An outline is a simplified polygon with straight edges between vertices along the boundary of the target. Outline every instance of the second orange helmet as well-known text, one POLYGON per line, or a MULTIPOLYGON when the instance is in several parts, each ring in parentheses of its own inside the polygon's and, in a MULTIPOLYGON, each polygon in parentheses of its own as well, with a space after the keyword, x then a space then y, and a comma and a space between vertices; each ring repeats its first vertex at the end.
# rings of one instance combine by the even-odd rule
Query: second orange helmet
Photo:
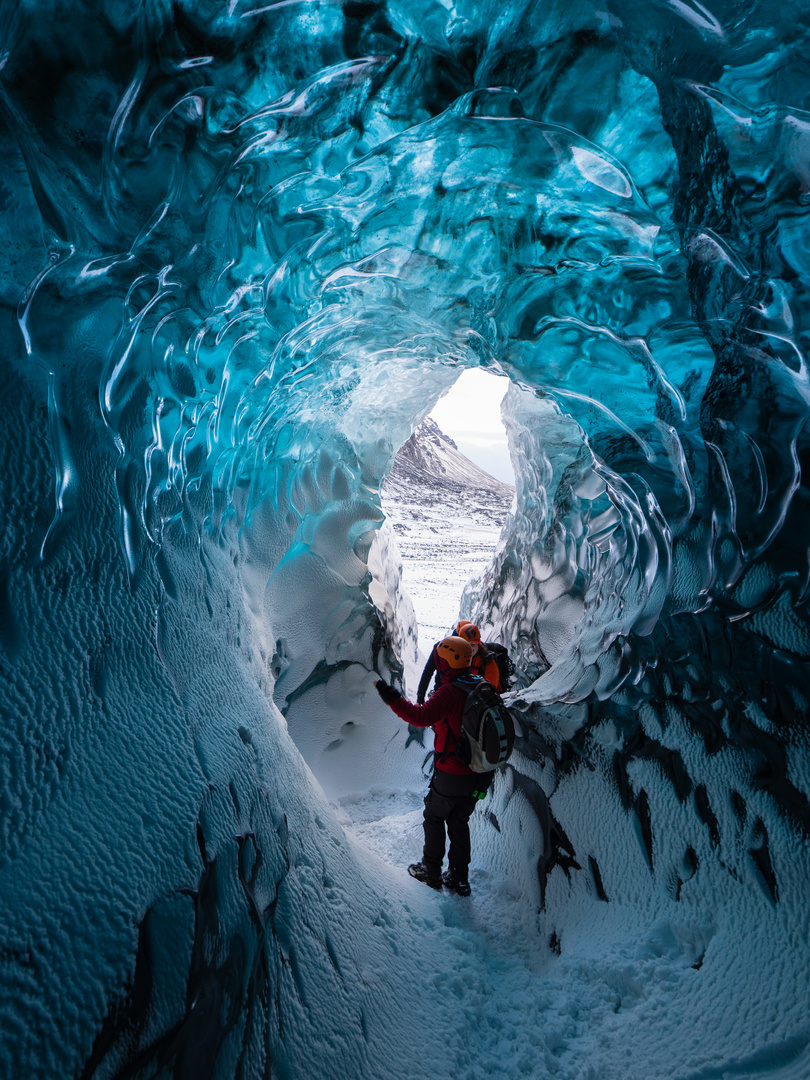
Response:
POLYGON ((468 621, 463 621, 458 624, 457 630, 457 634, 471 643, 478 644, 481 640, 480 630, 476 625, 468 621))

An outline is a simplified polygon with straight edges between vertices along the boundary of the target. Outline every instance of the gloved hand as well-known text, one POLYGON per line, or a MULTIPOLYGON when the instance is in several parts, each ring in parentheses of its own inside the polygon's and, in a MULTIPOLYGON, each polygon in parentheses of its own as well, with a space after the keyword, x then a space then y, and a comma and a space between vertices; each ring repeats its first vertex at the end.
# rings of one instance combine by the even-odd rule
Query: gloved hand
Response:
POLYGON ((392 687, 382 680, 377 680, 374 684, 379 695, 386 704, 390 704, 399 699, 401 695, 399 691, 392 687))

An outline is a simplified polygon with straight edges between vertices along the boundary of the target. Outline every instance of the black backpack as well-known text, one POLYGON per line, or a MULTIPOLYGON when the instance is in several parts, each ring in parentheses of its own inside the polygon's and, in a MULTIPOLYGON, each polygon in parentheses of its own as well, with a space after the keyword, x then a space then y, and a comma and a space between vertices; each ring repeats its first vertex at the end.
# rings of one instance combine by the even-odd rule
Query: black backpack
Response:
POLYGON ((508 759, 512 751, 515 735, 514 721, 508 709, 494 687, 484 679, 474 676, 466 679, 454 680, 451 684, 463 690, 467 695, 462 714, 460 736, 452 753, 475 773, 488 773, 494 771, 508 759))
POLYGON ((499 681, 501 688, 501 692, 506 692, 509 687, 509 683, 510 677, 515 673, 515 667, 513 662, 509 656, 508 650, 502 644, 491 642, 484 643, 486 649, 496 662, 499 673, 499 681))

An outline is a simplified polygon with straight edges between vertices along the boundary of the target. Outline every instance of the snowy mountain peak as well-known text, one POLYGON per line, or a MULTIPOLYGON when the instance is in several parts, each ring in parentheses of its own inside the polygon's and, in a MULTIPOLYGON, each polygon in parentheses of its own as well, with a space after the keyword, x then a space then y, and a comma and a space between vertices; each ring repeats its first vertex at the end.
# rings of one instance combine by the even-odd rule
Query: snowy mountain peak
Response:
POLYGON ((439 428, 435 421, 428 417, 418 427, 397 453, 393 467, 385 483, 385 492, 396 492, 405 486, 416 484, 491 491, 505 494, 513 491, 510 485, 504 484, 481 469, 459 451, 454 441, 439 428))

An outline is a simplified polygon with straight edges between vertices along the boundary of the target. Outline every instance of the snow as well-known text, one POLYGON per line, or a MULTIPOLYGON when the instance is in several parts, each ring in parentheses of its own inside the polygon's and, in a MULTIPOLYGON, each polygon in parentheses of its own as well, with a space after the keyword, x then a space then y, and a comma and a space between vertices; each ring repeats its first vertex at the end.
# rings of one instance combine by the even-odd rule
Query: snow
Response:
MULTIPOLYGON (((402 585, 415 610, 420 656, 423 664, 435 642, 448 634, 459 617, 462 592, 469 581, 479 575, 491 563, 515 490, 485 474, 457 450, 453 442, 429 419, 400 451, 383 490, 382 505, 395 534, 403 565, 402 585), (409 453, 409 445, 419 448, 409 453)), ((414 683, 408 683, 415 695, 419 672, 414 683)))
POLYGON ((500 532, 499 526, 475 523, 473 511, 450 519, 457 527, 449 544, 445 529, 448 519, 446 505, 430 506, 423 504, 417 509, 401 503, 387 503, 386 508, 391 518, 405 565, 403 583, 414 605, 419 629, 419 648, 422 656, 427 657, 434 643, 449 633, 458 618, 462 591, 467 582, 482 572, 490 560, 500 532), (409 518, 409 509, 413 512, 408 525, 402 521, 409 518))
MULTIPOLYGON (((390 747, 411 779, 396 787, 378 783, 331 801, 360 866, 389 874, 388 889, 425 911, 421 933, 434 965, 426 975, 442 1029, 454 1050, 449 1072, 417 1056, 412 1065, 413 1078, 572 1080, 806 1080, 810 1075, 810 1027, 807 1023, 807 988, 802 965, 794 966, 796 948, 810 961, 807 940, 797 940, 797 925, 806 923, 789 901, 775 907, 762 891, 744 892, 734 879, 747 871, 718 865, 675 796, 648 777, 644 786, 655 795, 655 815, 669 823, 657 832, 657 863, 672 863, 672 889, 655 885, 641 840, 621 847, 607 838, 633 836, 617 796, 595 776, 585 788, 575 777, 556 782, 553 768, 541 770, 555 817, 565 821, 575 852, 609 851, 600 868, 609 903, 598 900, 588 872, 552 870, 543 904, 535 867, 545 848, 537 817, 512 782, 508 767, 472 815, 471 897, 435 892, 409 878, 405 867, 422 857, 422 804, 428 781, 424 774, 414 784, 413 761, 397 742, 390 747), (701 854, 700 874, 678 862, 687 836, 701 854)), ((491 506, 478 518, 468 499, 448 491, 435 499, 413 477, 383 504, 399 541, 403 562, 401 585, 412 600, 421 642, 432 643, 456 619, 466 579, 489 563, 498 540, 497 513, 491 506)), ((551 744, 574 736, 583 720, 561 711, 551 744)), ((406 664, 406 687, 416 688, 422 655, 406 664)), ((619 743, 609 727, 599 737, 606 750, 619 743)), ((390 1041, 392 1059, 409 1051, 390 1041)), ((516 750, 516 766, 525 773, 529 766, 516 750)), ((427 1036, 416 1047, 432 1045, 427 1036)))
MULTIPOLYGON (((482 840, 481 807, 473 815, 472 897, 436 893, 410 879, 403 868, 421 856, 421 791, 375 788, 360 796, 341 799, 335 808, 362 865, 372 867, 376 859, 397 868, 390 887, 435 915, 423 924, 429 956, 450 955, 449 967, 436 966, 429 978, 437 997, 436 1014, 449 1030, 464 1029, 465 1047, 450 1076, 478 1080, 488 1077, 578 1080, 704 1080, 736 1077, 805 1080, 810 1074, 810 1034, 784 1035, 787 1017, 804 1011, 803 985, 789 977, 789 964, 780 966, 786 981, 768 1016, 751 1009, 738 1016, 739 1000, 729 987, 746 985, 755 1001, 755 978, 773 966, 775 944, 791 949, 786 920, 761 909, 759 933, 742 941, 728 928, 722 931, 723 910, 717 909, 714 920, 694 921, 685 913, 653 920, 631 907, 604 904, 596 912, 586 896, 564 891, 540 913, 517 875, 495 871, 482 840), (560 956, 552 945, 552 934, 562 943, 560 956)), ((413 1063, 413 1077, 444 1076, 418 1057, 413 1063)), ((519 832, 505 829, 498 841, 507 849, 520 844, 519 832)), ((392 1044, 393 1057, 403 1051, 392 1044)))

